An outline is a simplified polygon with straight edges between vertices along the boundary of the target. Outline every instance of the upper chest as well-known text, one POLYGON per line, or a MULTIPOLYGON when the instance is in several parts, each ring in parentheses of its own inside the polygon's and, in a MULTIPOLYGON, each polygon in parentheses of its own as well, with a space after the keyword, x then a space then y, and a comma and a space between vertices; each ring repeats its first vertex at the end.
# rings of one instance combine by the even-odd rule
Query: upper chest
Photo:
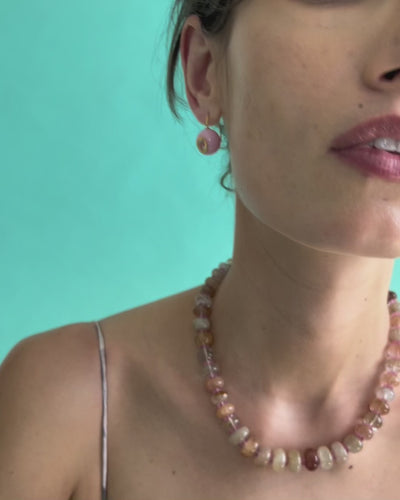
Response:
MULTIPOLYGON (((277 473, 269 469, 260 469, 243 457, 229 444, 225 433, 216 420, 204 391, 191 338, 186 338, 185 327, 172 328, 180 323, 176 315, 160 309, 129 323, 132 338, 126 335, 127 325, 117 321, 105 323, 108 373, 108 500, 228 500, 311 499, 326 500, 400 500, 400 462, 397 458, 397 451, 400 441, 392 424, 387 431, 383 427, 360 454, 352 455, 347 465, 332 472, 317 471, 294 474, 288 471, 277 473)), ((100 498, 97 489, 100 482, 100 468, 97 461, 88 475, 84 498, 100 498)))
POLYGON ((365 449, 357 455, 351 455, 346 465, 329 472, 318 470, 314 472, 305 471, 295 474, 289 471, 277 473, 268 468, 257 468, 250 460, 243 457, 227 441, 225 433, 214 420, 199 408, 197 419, 190 410, 186 419, 182 413, 163 414, 152 407, 147 410, 148 421, 136 420, 137 413, 131 414, 118 429, 114 429, 110 450, 108 500, 236 500, 286 500, 291 498, 301 500, 389 500, 400 499, 400 463, 397 457, 397 445, 388 443, 385 436, 375 436, 375 440, 365 445, 365 449))
MULTIPOLYGON (((173 376, 174 370, 159 366, 160 371, 158 380, 141 380, 138 385, 131 379, 124 384, 126 388, 135 387, 138 397, 121 401, 110 409, 111 426, 110 431, 108 500, 236 500, 286 500, 290 498, 301 500, 400 500, 400 462, 397 451, 400 441, 394 432, 394 426, 389 423, 379 431, 372 441, 365 444, 365 448, 361 453, 350 455, 347 465, 328 473, 321 470, 313 472, 306 471, 296 474, 286 471, 279 473, 254 466, 250 460, 245 458, 229 443, 225 432, 218 423, 201 383, 201 377, 196 375, 191 379, 187 372, 173 376)), ((387 422, 398 420, 395 415, 388 415, 387 422)))

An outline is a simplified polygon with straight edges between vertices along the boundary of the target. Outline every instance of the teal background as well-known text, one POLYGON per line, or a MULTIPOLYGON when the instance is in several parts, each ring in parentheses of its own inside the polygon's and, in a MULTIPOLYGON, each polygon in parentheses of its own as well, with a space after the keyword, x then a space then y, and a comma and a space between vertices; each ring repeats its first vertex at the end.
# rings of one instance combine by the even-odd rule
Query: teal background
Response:
MULTIPOLYGON (((198 152, 195 143, 197 135, 202 128, 190 111, 183 112, 183 125, 176 121, 168 107, 165 94, 165 80, 167 56, 167 21, 172 0, 131 1, 77 0, 58 2, 47 0, 0 0, 0 160, 1 172, 0 195, 0 363, 11 348, 22 338, 69 323, 94 320, 174 294, 201 284, 215 266, 232 256, 234 223, 234 198, 219 186, 219 178, 225 169, 226 153, 222 151, 211 157, 205 157, 198 152)), ((400 290, 396 265, 391 289, 400 290)))
POLYGON ((196 137, 203 128, 190 111, 182 112, 183 122, 178 123, 169 110, 165 96, 167 53, 167 22, 171 1, 75 0, 64 2, 45 0, 0 0, 0 158, 1 172, 0 195, 0 363, 14 344, 25 337, 69 323, 98 319, 200 285, 216 265, 232 256, 234 220, 234 199, 219 186, 219 179, 225 169, 226 153, 221 151, 212 157, 201 156, 196 147, 196 137))

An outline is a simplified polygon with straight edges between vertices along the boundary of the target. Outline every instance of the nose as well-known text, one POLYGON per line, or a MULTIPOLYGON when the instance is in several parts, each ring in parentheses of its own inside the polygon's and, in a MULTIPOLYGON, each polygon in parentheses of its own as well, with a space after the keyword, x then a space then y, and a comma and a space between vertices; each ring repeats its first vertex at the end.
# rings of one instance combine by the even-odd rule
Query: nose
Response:
POLYGON ((400 68, 393 70, 386 73, 381 77, 383 81, 386 81, 391 82, 394 80, 400 80, 400 68))
POLYGON ((394 94, 398 96, 400 107, 400 47, 398 47, 395 55, 393 50, 391 56, 387 51, 386 56, 382 55, 383 51, 381 51, 374 56, 373 60, 370 59, 363 76, 363 81, 366 86, 374 91, 383 92, 387 94, 394 94))
POLYGON ((397 94, 400 100, 400 3, 395 2, 382 5, 382 16, 377 12, 376 20, 371 22, 370 29, 367 36, 369 39, 366 53, 367 55, 366 63, 364 67, 363 78, 366 85, 374 90, 397 94))

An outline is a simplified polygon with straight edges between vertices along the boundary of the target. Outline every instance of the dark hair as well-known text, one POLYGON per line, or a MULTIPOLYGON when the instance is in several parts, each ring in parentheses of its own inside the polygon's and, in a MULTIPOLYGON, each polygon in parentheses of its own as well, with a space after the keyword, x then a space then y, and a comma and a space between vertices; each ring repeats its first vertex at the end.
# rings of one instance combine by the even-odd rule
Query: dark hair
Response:
MULTIPOLYGON (((175 86, 175 79, 180 49, 181 33, 186 20, 190 15, 197 15, 200 19, 203 32, 207 35, 218 37, 221 41, 222 47, 225 48, 230 32, 230 20, 234 7, 239 4, 242 0, 175 0, 170 13, 169 34, 172 30, 172 36, 170 40, 167 73, 167 98, 169 106, 172 112, 180 122, 181 118, 177 110, 177 102, 188 109, 187 102, 177 94, 175 86)), ((236 191, 223 183, 232 172, 230 157, 226 170, 220 180, 220 185, 226 190, 232 193, 236 191)), ((228 143, 223 123, 219 125, 222 137, 228 143)), ((227 145, 220 148, 228 150, 228 156, 229 152, 227 145)))

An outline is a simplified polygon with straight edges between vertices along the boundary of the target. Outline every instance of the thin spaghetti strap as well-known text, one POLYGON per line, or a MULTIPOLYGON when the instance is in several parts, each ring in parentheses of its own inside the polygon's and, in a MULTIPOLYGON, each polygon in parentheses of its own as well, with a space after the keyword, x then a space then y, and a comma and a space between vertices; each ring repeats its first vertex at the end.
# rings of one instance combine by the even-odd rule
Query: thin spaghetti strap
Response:
POLYGON ((101 500, 107 500, 107 436, 108 438, 107 429, 108 425, 107 412, 107 376, 106 365, 105 346, 104 339, 99 322, 95 321, 98 336, 101 366, 102 396, 103 405, 102 406, 102 421, 101 452, 102 456, 101 475, 101 500))

